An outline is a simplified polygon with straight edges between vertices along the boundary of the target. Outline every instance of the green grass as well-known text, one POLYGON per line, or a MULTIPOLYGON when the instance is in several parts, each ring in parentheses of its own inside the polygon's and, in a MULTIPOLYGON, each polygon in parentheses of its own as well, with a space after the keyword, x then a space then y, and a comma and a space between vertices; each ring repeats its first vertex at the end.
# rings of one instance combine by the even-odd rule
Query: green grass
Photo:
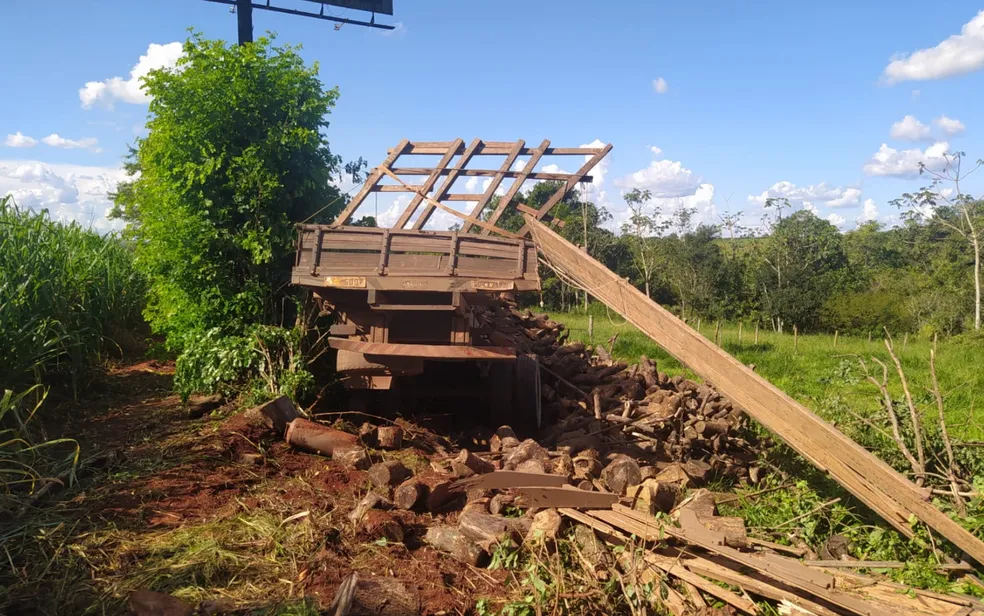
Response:
MULTIPOLYGON (((859 357, 864 359, 880 378, 880 369, 869 360, 876 356, 890 367, 889 388, 898 401, 902 399, 902 390, 883 341, 877 338, 838 336, 835 347, 833 335, 799 335, 796 341, 792 333, 780 334, 760 328, 756 345, 754 327, 746 324, 739 341, 738 324, 721 325, 720 345, 745 364, 754 364, 756 371, 778 387, 808 407, 833 421, 850 423, 857 420, 846 408, 867 417, 881 413, 880 396, 876 387, 866 380, 858 362, 859 357)), ((938 342, 937 369, 951 433, 955 438, 966 440, 984 440, 984 425, 980 422, 982 402, 984 398, 984 373, 981 369, 984 344, 942 340, 938 342)), ((613 355, 627 361, 636 361, 642 353, 655 360, 659 369, 668 373, 694 375, 642 333, 614 312, 607 311, 593 318, 593 342, 605 345, 614 334, 619 334, 613 355)), ((927 389, 930 385, 929 364, 931 341, 910 336, 906 344, 900 335, 894 342, 917 405, 934 413, 933 398, 927 389)), ((588 316, 582 313, 553 313, 552 317, 570 329, 572 339, 590 343, 588 332, 588 316)), ((701 333, 713 341, 715 324, 702 322, 701 333)))

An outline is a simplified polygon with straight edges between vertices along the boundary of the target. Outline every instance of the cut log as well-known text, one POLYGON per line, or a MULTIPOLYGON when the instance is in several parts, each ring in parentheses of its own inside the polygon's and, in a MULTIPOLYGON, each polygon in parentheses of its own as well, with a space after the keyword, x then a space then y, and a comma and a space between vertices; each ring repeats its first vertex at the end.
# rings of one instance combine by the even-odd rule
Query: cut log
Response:
POLYGON ((406 481, 395 488, 393 496, 394 505, 403 510, 411 510, 423 506, 426 494, 428 490, 426 485, 414 478, 406 481))
POLYGON ((356 444, 357 436, 331 428, 318 423, 300 418, 291 421, 287 428, 286 439, 289 444, 296 448, 326 456, 331 456, 335 448, 339 446, 351 446, 356 444))
POLYGON ((609 464, 601 473, 601 478, 607 488, 613 493, 619 495, 625 494, 626 489, 631 485, 635 485, 641 483, 641 472, 638 463, 634 460, 627 457, 620 457, 609 464))
MULTIPOLYGON (((480 458, 466 449, 462 449, 454 460, 459 466, 469 470, 473 474, 482 474, 492 472, 496 469, 489 461, 480 458)), ((462 475, 466 477, 471 475, 462 475)))
POLYGON ((510 426, 505 425, 498 428, 494 434, 490 437, 489 442, 490 451, 497 453, 505 451, 513 448, 519 444, 519 442, 513 430, 510 426))
POLYGON ((494 515, 503 515, 508 507, 514 506, 515 497, 509 494, 499 493, 492 497, 489 504, 489 512, 494 515))
POLYGON ((401 448, 403 443, 403 429, 398 426, 381 426, 377 428, 377 437, 378 447, 382 449, 395 450, 401 448))
POLYGON ((373 448, 377 446, 377 427, 367 422, 365 422, 359 427, 358 438, 359 443, 366 447, 373 448))
POLYGON ((508 454, 503 462, 503 469, 512 470, 516 469, 519 465, 528 460, 538 460, 545 464, 550 460, 549 453, 538 443, 532 439, 528 439, 523 441, 508 454))
POLYGON ((458 518, 459 530, 485 550, 490 551, 501 541, 510 540, 518 545, 522 540, 523 536, 517 532, 514 524, 511 519, 478 511, 463 511, 458 518))
POLYGON ((281 396, 276 399, 254 407, 244 412, 244 416, 251 423, 258 425, 265 425, 279 435, 284 435, 289 425, 300 416, 292 401, 286 396, 281 396))
POLYGON ((367 470, 371 465, 371 461, 363 446, 358 444, 340 445, 335 447, 332 453, 332 460, 347 468, 358 470, 367 470))
POLYGON ((556 540, 559 535, 562 522, 560 514, 555 509, 552 508, 539 511, 534 515, 530 529, 526 537, 526 541, 534 544, 541 543, 551 549, 556 546, 556 540))
POLYGON ((404 584, 395 578, 379 576, 362 577, 357 573, 353 573, 340 586, 329 609, 331 616, 416 616, 420 614, 422 606, 418 597, 406 588, 404 584))
POLYGON ((369 468, 368 473, 369 478, 373 485, 380 488, 384 487, 395 486, 409 477, 411 473, 400 461, 394 460, 382 462, 373 465, 369 468))
POLYGON ((487 554, 479 545, 458 528, 450 526, 433 526, 428 528, 424 536, 424 541, 429 545, 450 555, 461 562, 473 566, 481 566, 486 559, 487 554))
POLYGON ((724 517, 720 516, 706 517, 698 516, 698 521, 711 531, 723 535, 725 545, 736 548, 746 548, 748 545, 748 539, 743 518, 737 517, 724 517))

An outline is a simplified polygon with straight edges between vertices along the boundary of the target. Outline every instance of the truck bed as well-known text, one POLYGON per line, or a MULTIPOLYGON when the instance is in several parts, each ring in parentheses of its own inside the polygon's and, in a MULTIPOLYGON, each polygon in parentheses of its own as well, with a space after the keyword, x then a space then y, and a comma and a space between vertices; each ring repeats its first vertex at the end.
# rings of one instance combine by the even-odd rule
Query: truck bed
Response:
POLYGON ((481 292, 538 290, 540 285, 537 269, 536 248, 529 240, 485 236, 469 233, 320 225, 299 225, 295 262, 292 272, 292 283, 311 287, 357 289, 481 292))

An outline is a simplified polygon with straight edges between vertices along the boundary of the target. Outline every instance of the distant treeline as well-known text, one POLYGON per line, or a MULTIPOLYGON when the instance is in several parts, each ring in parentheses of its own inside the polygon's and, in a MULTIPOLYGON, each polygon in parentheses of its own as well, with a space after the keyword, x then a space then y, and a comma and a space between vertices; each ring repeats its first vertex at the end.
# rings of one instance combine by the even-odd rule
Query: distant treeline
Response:
MULTIPOLYGON (((957 334, 975 328, 974 247, 956 225, 980 218, 981 202, 974 202, 968 219, 959 208, 938 204, 932 217, 905 215, 903 225, 891 228, 869 221, 843 234, 836 226, 806 210, 792 211, 786 200, 770 200, 766 235, 752 236, 741 227, 739 216, 724 217, 719 224, 692 224, 693 210, 678 210, 666 217, 645 207, 651 196, 644 191, 632 191, 626 197, 632 215, 619 235, 605 228, 612 221, 609 212, 572 195, 553 211, 563 223, 560 233, 582 247, 586 241, 591 255, 687 320, 744 320, 776 329, 851 333, 906 332, 928 336, 957 334)), ((542 302, 549 309, 571 310, 583 305, 583 296, 544 266, 542 302)), ((554 188, 543 182, 524 196, 524 203, 536 207, 554 188)), ((517 227, 522 221, 515 217, 507 223, 517 227)))

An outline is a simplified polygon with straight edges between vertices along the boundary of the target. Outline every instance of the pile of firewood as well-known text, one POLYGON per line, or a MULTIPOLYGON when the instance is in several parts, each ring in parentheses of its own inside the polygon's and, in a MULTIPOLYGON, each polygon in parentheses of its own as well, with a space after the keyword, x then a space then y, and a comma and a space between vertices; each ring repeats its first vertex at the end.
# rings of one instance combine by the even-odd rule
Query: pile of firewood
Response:
POLYGON ((758 482, 759 469, 754 464, 759 452, 770 445, 745 428, 745 415, 709 384, 696 382, 679 375, 669 377, 644 355, 635 366, 614 360, 602 344, 592 348, 580 342, 567 343, 568 332, 545 314, 518 311, 505 300, 491 304, 479 313, 479 320, 490 326, 489 343, 515 346, 519 352, 536 354, 541 366, 543 415, 546 424, 541 431, 540 443, 574 455, 583 450, 595 450, 602 453, 615 452, 635 456, 652 464, 674 462, 687 463, 699 482, 711 474, 743 481, 758 482))

